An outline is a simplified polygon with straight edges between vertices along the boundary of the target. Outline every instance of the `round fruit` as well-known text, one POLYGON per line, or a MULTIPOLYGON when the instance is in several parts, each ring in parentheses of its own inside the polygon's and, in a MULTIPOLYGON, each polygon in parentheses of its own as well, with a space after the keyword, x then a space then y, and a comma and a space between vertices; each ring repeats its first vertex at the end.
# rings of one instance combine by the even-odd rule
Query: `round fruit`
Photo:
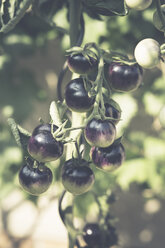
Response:
POLYGON ((53 176, 51 170, 43 164, 38 166, 37 168, 33 168, 33 166, 26 164, 20 169, 19 176, 19 182, 23 189, 27 192, 33 195, 39 195, 47 191, 52 182, 53 178, 53 176))
POLYGON ((152 1, 153 0, 125 0, 126 5, 130 8, 138 10, 143 10, 147 8, 151 5, 152 1))
POLYGON ((121 117, 121 111, 120 111, 114 107, 114 106, 109 103, 106 103, 104 104, 105 108, 105 116, 107 117, 111 117, 115 119, 113 120, 110 121, 112 122, 116 125, 119 121, 121 117))
POLYGON ((88 245, 94 248, 96 247, 100 247, 101 241, 101 233, 99 225, 96 223, 88 223, 84 226, 83 231, 83 238, 87 245, 88 245))
POLYGON ((59 141, 56 141, 51 132, 51 128, 53 127, 53 131, 55 132, 56 131, 58 127, 55 125, 52 126, 51 124, 41 124, 35 128, 28 142, 28 151, 31 156, 35 159, 40 162, 46 162, 53 161, 59 158, 63 153, 63 143, 59 141))
POLYGON ((129 65, 117 62, 116 62, 109 64, 108 73, 108 78, 111 86, 115 91, 124 92, 130 92, 135 90, 141 85, 142 81, 142 71, 138 64, 129 65))
POLYGON ((136 60, 138 64, 144 68, 149 69, 154 67, 157 66, 160 60, 160 47, 159 43, 155 40, 150 38, 148 38, 141 40, 136 46, 134 51, 134 55, 136 60))
POLYGON ((92 170, 88 167, 88 163, 86 160, 82 159, 81 160, 77 158, 74 158, 67 160, 64 164, 62 168, 62 183, 66 190, 75 195, 79 195, 84 193, 88 191, 92 186, 94 182, 94 175, 92 170))
MULTIPOLYGON (((153 23, 156 28, 161 31, 164 32, 165 28, 164 26, 163 28, 163 25, 157 10, 156 10, 153 15, 153 23)), ((163 15, 165 19, 165 4, 164 4, 162 5, 161 6, 162 13, 163 15)))
POLYGON ((67 60, 68 68, 69 66, 70 71, 81 75, 86 74, 87 74, 91 73, 94 68, 96 68, 97 64, 97 60, 94 58, 90 56, 85 57, 82 53, 77 54, 71 55, 70 55, 67 60))
POLYGON ((84 131, 84 135, 87 142, 92 146, 103 147, 107 147, 111 145, 114 141, 116 136, 116 130, 115 126, 112 122, 108 120, 104 120, 98 119, 93 118, 88 122, 84 131))
POLYGON ((82 78, 78 78, 71 80, 67 85, 65 89, 65 100, 68 107, 71 111, 79 112, 81 113, 86 112, 90 110, 94 103, 94 99, 93 97, 89 97, 88 94, 87 90, 85 89, 84 82, 82 78))
POLYGON ((125 159, 125 150, 122 144, 121 143, 117 144, 116 145, 115 142, 112 145, 106 148, 92 147, 90 151, 90 156, 93 162, 97 167, 97 168, 101 169, 105 171, 113 171, 119 167, 123 162, 125 159))

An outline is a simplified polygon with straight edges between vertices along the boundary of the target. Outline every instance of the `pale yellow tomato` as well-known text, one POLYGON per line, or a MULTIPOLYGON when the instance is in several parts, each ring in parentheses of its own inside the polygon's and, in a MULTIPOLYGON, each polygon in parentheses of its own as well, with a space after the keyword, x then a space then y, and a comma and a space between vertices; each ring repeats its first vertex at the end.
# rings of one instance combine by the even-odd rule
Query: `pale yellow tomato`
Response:
POLYGON ((150 38, 148 38, 141 40, 136 46, 134 51, 134 55, 136 60, 138 64, 144 68, 148 68, 149 69, 154 67, 157 66, 160 60, 160 47, 159 43, 155 40, 150 38))

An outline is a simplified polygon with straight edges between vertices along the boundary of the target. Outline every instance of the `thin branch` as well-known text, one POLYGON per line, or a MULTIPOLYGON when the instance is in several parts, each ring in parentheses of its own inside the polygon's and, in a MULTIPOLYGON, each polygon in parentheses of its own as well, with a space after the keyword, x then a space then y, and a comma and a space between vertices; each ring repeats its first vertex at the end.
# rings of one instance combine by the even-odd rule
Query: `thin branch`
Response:
POLYGON ((2 26, 2 29, 1 27, 0 32, 6 33, 13 29, 15 26, 20 20, 24 15, 26 11, 30 6, 32 4, 33 0, 26 0, 22 8, 18 10, 17 15, 9 21, 6 25, 2 26))

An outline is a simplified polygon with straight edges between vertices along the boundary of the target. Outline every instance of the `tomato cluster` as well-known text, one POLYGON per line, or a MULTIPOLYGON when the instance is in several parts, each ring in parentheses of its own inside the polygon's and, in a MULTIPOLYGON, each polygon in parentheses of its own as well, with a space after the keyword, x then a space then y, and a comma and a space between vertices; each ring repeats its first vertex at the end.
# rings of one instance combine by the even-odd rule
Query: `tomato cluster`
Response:
MULTIPOLYGON (((131 60, 126 56, 113 56, 109 53, 101 50, 96 45, 86 44, 84 49, 76 47, 76 49, 70 49, 67 59, 67 65, 70 71, 76 75, 75 77, 68 82, 64 90, 64 102, 65 106, 70 113, 76 112, 84 115, 84 129, 82 133, 90 149, 89 158, 83 158, 83 154, 79 155, 78 159, 73 157, 66 160, 62 166, 61 173, 61 180, 64 187, 67 191, 75 195, 82 194, 90 190, 95 180, 94 173, 90 167, 90 163, 94 165, 99 169, 106 172, 112 172, 121 166, 125 158, 125 150, 121 140, 117 138, 116 126, 120 120, 121 116, 121 110, 119 104, 112 99, 113 92, 126 93, 131 93, 142 86, 143 76, 143 68, 152 68, 158 65, 161 55, 160 46, 158 42, 152 39, 147 38, 139 42, 135 48, 134 55, 136 60, 131 60)), ((19 175, 19 179, 20 183, 25 190, 32 194, 38 195, 46 191, 49 187, 53 178, 51 170, 45 164, 45 163, 57 160, 63 155, 64 149, 64 145, 66 143, 65 125, 58 126, 54 124, 47 123, 41 124, 34 129, 31 136, 28 141, 27 150, 33 162, 25 164, 21 169, 19 175)), ((141 10, 147 7, 151 2, 150 0, 146 1, 144 7, 144 2, 137 6, 137 2, 127 0, 126 3, 128 7, 141 10)), ((71 143, 78 140, 70 140, 71 143)))
MULTIPOLYGON (((121 142, 121 140, 116 138, 117 134, 116 130, 116 126, 120 120, 121 116, 121 110, 118 104, 113 100, 109 94, 105 96, 104 89, 107 90, 105 82, 102 82, 101 97, 97 90, 99 82, 96 74, 95 80, 90 80, 89 71, 95 70, 99 75, 99 69, 96 71, 96 65, 99 65, 100 61, 92 60, 91 57, 87 57, 82 54, 73 52, 73 55, 69 55, 67 61, 69 70, 79 75, 70 81, 65 87, 64 96, 65 103, 71 112, 86 113, 85 128, 84 126, 83 136, 90 147, 90 158, 93 164, 99 169, 106 172, 111 172, 120 167, 125 159, 125 149, 121 142)), ((105 59, 101 73, 105 72, 105 79, 112 91, 123 92, 131 92, 136 90, 141 86, 143 77, 143 70, 141 66, 135 62, 133 63, 113 61, 109 62, 105 59)), ((94 182, 94 176, 91 168, 89 168, 89 164, 83 159, 75 159, 73 158, 66 161, 62 168, 62 182, 66 190, 74 194, 81 194, 89 190, 94 182)))
MULTIPOLYGON (((64 101, 67 107, 70 112, 75 112, 86 115, 84 121, 85 125, 82 134, 90 148, 90 153, 89 158, 83 158, 82 154, 77 158, 72 157, 66 160, 62 166, 61 171, 61 181, 65 189, 74 195, 79 195, 89 191, 94 183, 95 179, 94 173, 90 166, 92 164, 103 171, 107 172, 111 172, 120 167, 125 159, 125 151, 124 147, 121 143, 121 139, 117 139, 117 135, 116 126, 120 120, 121 116, 121 110, 119 104, 112 99, 108 87, 113 91, 126 92, 131 92, 137 90, 142 83, 143 71, 141 67, 136 63, 120 62, 113 61, 109 62, 103 57, 98 58, 97 54, 93 57, 84 53, 75 53, 67 58, 68 68, 73 72, 79 75, 67 83, 64 93, 64 101), (91 71, 95 71, 96 75, 93 81, 89 75, 91 71), (102 58, 103 66, 99 68, 102 58), (104 72, 106 77, 98 76, 103 75, 104 72)), ((30 193, 36 195, 43 193, 48 189, 51 184, 53 176, 50 168, 45 165, 45 163, 57 160, 63 155, 65 140, 65 135, 59 131, 64 129, 63 123, 60 127, 52 123, 45 123, 37 126, 33 131, 28 141, 27 150, 32 161, 32 163, 24 165, 21 169, 19 175, 19 179, 20 183, 25 190, 30 193)))

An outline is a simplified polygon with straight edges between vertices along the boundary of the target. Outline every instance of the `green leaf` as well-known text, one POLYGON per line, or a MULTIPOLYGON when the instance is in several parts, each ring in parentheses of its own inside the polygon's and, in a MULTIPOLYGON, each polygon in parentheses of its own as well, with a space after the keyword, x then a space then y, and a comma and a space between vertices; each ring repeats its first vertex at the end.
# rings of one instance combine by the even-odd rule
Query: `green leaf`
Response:
POLYGON ((149 92, 146 92, 144 96, 143 100, 145 107, 145 109, 148 114, 152 116, 156 116, 159 112, 163 104, 163 100, 165 99, 161 99, 160 94, 159 96, 153 93, 152 94, 149 90, 149 92))
POLYGON ((151 136, 147 137, 146 137, 144 141, 144 149, 145 157, 156 161, 160 161, 160 160, 164 161, 165 149, 165 145, 164 140, 159 139, 154 137, 149 137, 151 136))
POLYGON ((34 0, 24 0, 20 1, 16 0, 5 0, 1 5, 1 13, 2 13, 0 17, 1 17, 1 26, 0 33, 6 33, 13 29, 18 22, 19 22, 26 12, 28 8, 29 8, 33 1, 34 0))
POLYGON ((5 24, 9 21, 10 17, 9 11, 10 5, 10 4, 9 0, 7 0, 4 2, 3 3, 1 7, 1 20, 3 26, 5 24))
POLYGON ((128 190, 131 183, 134 182, 142 183, 146 182, 152 178, 153 178, 153 174, 155 174, 155 164, 152 160, 148 160, 144 158, 140 158, 142 159, 133 159, 125 162, 116 172, 117 177, 117 181, 122 188, 122 189, 127 190, 128 190))
POLYGON ((27 151, 27 145, 29 138, 31 135, 28 131, 24 129, 20 126, 16 124, 15 120, 13 118, 9 118, 8 121, 8 123, 10 127, 15 139, 18 146, 22 148, 25 154, 29 153, 27 151))
POLYGON ((89 17, 93 19, 101 21, 102 19, 99 14, 98 14, 91 8, 85 7, 84 5, 84 12, 86 12, 89 17))
POLYGON ((85 4, 87 8, 91 9, 98 14, 106 16, 121 15, 123 16, 128 14, 128 9, 125 4, 124 1, 124 0, 91 0, 84 0, 84 4, 85 4))
POLYGON ((49 19, 51 19, 56 12, 60 9, 61 9, 65 1, 63 0, 40 0, 39 3, 38 10, 40 13, 40 15, 44 16, 49 19))
POLYGON ((76 54, 81 53, 83 52, 83 48, 76 46, 75 46, 71 48, 66 50, 67 55, 70 55, 74 53, 76 54))

